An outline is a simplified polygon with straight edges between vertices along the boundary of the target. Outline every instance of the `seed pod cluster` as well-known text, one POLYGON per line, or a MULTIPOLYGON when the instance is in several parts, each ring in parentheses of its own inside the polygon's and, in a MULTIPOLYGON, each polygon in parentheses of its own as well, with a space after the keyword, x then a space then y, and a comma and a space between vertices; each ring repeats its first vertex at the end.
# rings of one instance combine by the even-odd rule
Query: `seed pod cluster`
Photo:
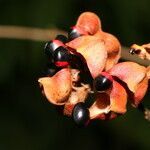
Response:
MULTIPOLYGON (((118 39, 112 35, 103 31, 101 27, 101 22, 99 18, 96 14, 89 12, 85 12, 80 15, 75 26, 71 27, 67 37, 63 35, 57 35, 55 39, 47 42, 44 47, 44 51, 48 59, 48 65, 46 77, 42 78, 38 80, 40 84, 43 88, 43 92, 46 97, 48 101, 55 105, 59 106, 63 106, 63 114, 72 117, 73 121, 79 126, 86 126, 90 120, 98 119, 105 120, 113 119, 122 114, 126 113, 127 98, 131 99, 131 102, 134 107, 138 107, 142 100, 147 90, 148 84, 148 76, 146 68, 133 62, 127 62, 117 63, 120 57, 121 47, 120 43, 118 39)), ((130 53, 134 54, 136 50, 131 50, 130 53)))

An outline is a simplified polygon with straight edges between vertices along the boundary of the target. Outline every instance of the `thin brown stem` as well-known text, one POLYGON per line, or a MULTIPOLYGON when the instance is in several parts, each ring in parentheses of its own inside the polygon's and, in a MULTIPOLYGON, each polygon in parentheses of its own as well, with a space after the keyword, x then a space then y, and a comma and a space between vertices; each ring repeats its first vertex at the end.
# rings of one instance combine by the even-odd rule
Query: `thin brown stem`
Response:
POLYGON ((121 57, 123 60, 132 61, 145 66, 149 66, 150 65, 150 61, 149 60, 145 60, 141 59, 136 55, 131 55, 129 52, 130 49, 126 47, 122 47, 121 57))
POLYGON ((56 38, 54 37, 58 34, 64 34, 64 35, 67 33, 63 31, 55 28, 53 29, 46 29, 34 28, 28 27, 12 26, 0 26, 0 38, 15 39, 27 40, 38 41, 47 41, 51 39, 56 38))

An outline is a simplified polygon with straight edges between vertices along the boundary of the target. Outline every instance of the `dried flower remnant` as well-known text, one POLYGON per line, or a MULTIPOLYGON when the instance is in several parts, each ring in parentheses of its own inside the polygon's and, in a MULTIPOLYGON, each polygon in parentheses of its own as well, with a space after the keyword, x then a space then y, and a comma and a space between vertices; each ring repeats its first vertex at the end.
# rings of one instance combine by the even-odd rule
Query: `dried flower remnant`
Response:
MULTIPOLYGON (((52 42, 57 46, 56 50, 53 46, 53 53, 55 53, 50 56, 53 61, 50 60, 53 67, 55 66, 59 68, 54 75, 41 78, 38 80, 43 89, 42 91, 50 103, 58 106, 63 105, 63 114, 72 117, 76 124, 81 125, 86 125, 91 120, 97 119, 106 120, 114 119, 118 116, 123 115, 127 111, 126 107, 128 97, 134 107, 138 107, 143 99, 146 93, 148 86, 148 82, 150 69, 137 64, 133 62, 129 62, 117 63, 120 57, 121 47, 119 40, 111 34, 104 32, 102 29, 101 21, 97 15, 91 12, 85 12, 80 15, 75 25, 68 34, 68 39, 64 42, 60 39, 56 39, 52 42), (88 104, 87 103, 89 100, 89 96, 92 100, 92 103, 88 104)), ((147 50, 149 45, 143 45, 142 48, 147 50)), ((148 58, 148 54, 145 54, 144 58, 148 58)), ((51 51, 48 46, 48 51, 51 51)), ((136 53, 133 50, 132 53, 136 53)), ((135 48, 137 47, 133 46, 135 48)))
POLYGON ((134 44, 131 46, 131 50, 129 52, 132 54, 136 54, 137 55, 142 59, 146 59, 150 60, 150 43, 146 44, 145 44, 141 46, 140 46, 136 44, 134 44))

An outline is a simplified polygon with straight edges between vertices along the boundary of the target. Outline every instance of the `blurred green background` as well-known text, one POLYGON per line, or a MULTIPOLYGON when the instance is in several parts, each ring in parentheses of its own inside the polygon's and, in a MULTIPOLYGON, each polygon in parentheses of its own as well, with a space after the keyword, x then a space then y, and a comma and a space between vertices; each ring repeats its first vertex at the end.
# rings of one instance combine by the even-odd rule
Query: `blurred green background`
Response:
MULTIPOLYGON (((89 150, 93 149, 104 150, 150 150, 150 123, 144 120, 143 115, 137 110, 130 107, 125 115, 111 121, 98 121, 92 122, 87 128, 79 128, 73 123, 71 119, 60 115, 56 110, 42 95, 38 85, 37 80, 42 74, 42 70, 45 64, 45 57, 43 51, 44 42, 35 42, 27 40, 1 39, 0 40, 0 125, 0 150, 49 150, 54 149, 77 150, 84 149, 89 150)), ((12 25, 32 27, 39 27, 45 29, 55 27, 65 30, 68 30, 70 26, 74 25, 77 18, 81 12, 88 11, 92 11, 98 14, 102 20, 103 29, 108 32, 112 33, 118 37, 123 45, 128 46, 134 43, 140 44, 150 42, 150 0, 122 0, 111 0, 107 1, 99 0, 46 0, 39 1, 33 0, 0 0, 0 25, 12 25)), ((148 99, 149 95, 145 99, 145 104, 149 105, 148 99)))

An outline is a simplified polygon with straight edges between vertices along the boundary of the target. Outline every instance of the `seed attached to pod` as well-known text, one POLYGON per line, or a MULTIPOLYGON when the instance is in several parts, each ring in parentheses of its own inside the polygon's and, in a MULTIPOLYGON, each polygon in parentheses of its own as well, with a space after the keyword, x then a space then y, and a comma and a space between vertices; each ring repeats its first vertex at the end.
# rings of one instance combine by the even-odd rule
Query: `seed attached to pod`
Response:
POLYGON ((57 35, 55 39, 61 41, 62 43, 66 43, 68 40, 66 36, 60 34, 58 35, 57 35))
POLYGON ((68 34, 68 38, 70 41, 75 39, 83 35, 88 35, 88 33, 75 26, 73 27, 71 27, 71 29, 68 34))
POLYGON ((64 45, 60 40, 54 40, 47 42, 45 45, 44 50, 46 55, 51 59, 53 59, 53 54, 56 49, 61 46, 65 46, 64 45))
POLYGON ((95 78, 94 82, 94 86, 97 91, 104 91, 109 89, 112 85, 112 80, 113 80, 111 76, 107 74, 105 75, 103 72, 102 74, 95 78))
POLYGON ((88 123, 90 118, 89 117, 89 112, 88 108, 85 107, 84 103, 80 102, 81 103, 77 103, 74 107, 73 111, 72 112, 72 117, 75 123, 79 126, 86 126, 88 123))
POLYGON ((71 55, 67 49, 61 46, 62 47, 59 47, 55 50, 54 55, 54 62, 56 66, 61 67, 65 67, 69 65, 70 57, 71 55))
POLYGON ((130 49, 129 52, 130 54, 134 55, 135 53, 135 49, 130 49))

